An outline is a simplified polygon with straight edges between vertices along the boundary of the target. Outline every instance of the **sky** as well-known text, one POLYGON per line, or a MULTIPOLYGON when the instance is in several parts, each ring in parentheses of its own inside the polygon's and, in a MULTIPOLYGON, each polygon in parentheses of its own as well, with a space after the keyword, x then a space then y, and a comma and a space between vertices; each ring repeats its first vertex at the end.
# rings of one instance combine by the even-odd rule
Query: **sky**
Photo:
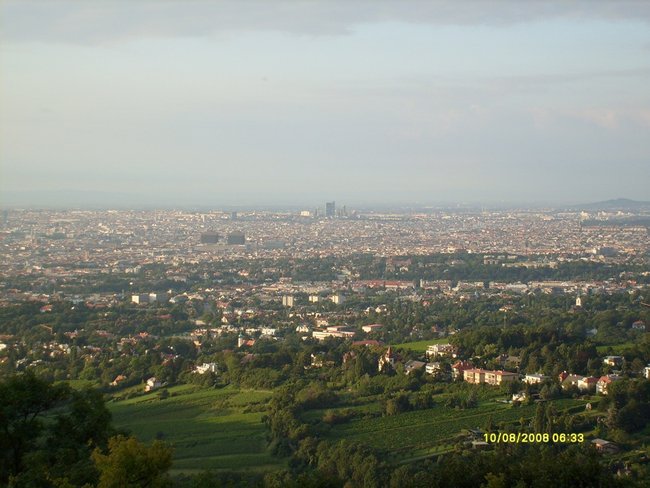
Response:
POLYGON ((587 203, 615 198, 650 199, 650 2, 550 1, 363 1, 359 0, 217 1, 60 1, 0 0, 0 206, 62 206, 313 205, 332 200, 346 204, 471 202, 498 203, 587 203))

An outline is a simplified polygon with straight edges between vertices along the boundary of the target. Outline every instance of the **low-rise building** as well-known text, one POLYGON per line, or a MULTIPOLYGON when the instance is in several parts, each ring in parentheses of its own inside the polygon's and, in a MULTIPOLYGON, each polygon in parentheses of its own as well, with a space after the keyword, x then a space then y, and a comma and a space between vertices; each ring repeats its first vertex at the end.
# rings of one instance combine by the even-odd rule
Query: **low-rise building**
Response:
POLYGON ((645 322, 641 320, 636 320, 632 325, 632 329, 637 330, 645 331, 646 330, 646 326, 645 322))
POLYGON ((603 363, 606 365, 615 367, 620 366, 622 365, 623 361, 623 357, 621 356, 608 356, 603 359, 603 363))
POLYGON ((425 372, 428 374, 434 375, 442 373, 442 364, 439 362, 431 362, 426 364, 425 368, 425 372))
POLYGON ((451 366, 452 371, 452 379, 455 380, 464 378, 464 372, 465 370, 473 368, 473 365, 467 361, 458 361, 451 366))
POLYGON ((598 452, 605 454, 614 454, 618 453, 620 449, 615 443, 602 439, 597 438, 591 441, 591 442, 598 452))
POLYGON ((211 363, 204 363, 201 365, 197 365, 194 370, 195 373, 202 374, 208 373, 208 372, 216 374, 218 373, 218 364, 214 362, 209 362, 211 363))
POLYGON ((587 377, 583 377, 577 381, 577 385, 579 390, 584 392, 591 391, 595 390, 597 382, 600 380, 595 377, 589 376, 587 377))
POLYGON ((362 330, 367 333, 371 333, 379 330, 384 326, 381 324, 370 324, 362 326, 362 330))
POLYGON ((457 347, 447 343, 445 344, 435 344, 427 346, 426 354, 427 358, 446 357, 450 357, 457 358, 457 347))
POLYGON ((579 382, 584 379, 584 376, 571 374, 568 374, 564 371, 560 376, 561 385, 563 389, 568 389, 572 387, 578 387, 579 382))
POLYGON ((496 386, 514 381, 518 379, 519 375, 516 373, 498 370, 497 371, 491 370, 485 370, 477 368, 463 370, 463 375, 464 381, 474 384, 483 384, 483 383, 496 386))
POLYGON ((600 377, 596 385, 596 389, 597 393, 604 395, 608 395, 608 388, 612 383, 621 379, 619 375, 614 374, 605 375, 600 377))
POLYGON ((162 382, 160 381, 155 377, 150 377, 152 378, 147 379, 144 390, 145 392, 149 392, 158 388, 162 387, 162 382))
POLYGON ((330 337, 350 339, 355 335, 355 331, 344 330, 334 328, 336 327, 329 328, 329 326, 327 330, 314 330, 312 333, 312 337, 317 340, 322 341, 330 337))
POLYGON ((531 384, 538 384, 543 382, 549 378, 549 377, 542 374, 526 374, 523 380, 524 383, 531 384))
POLYGON ((414 360, 410 360, 405 363, 404 368, 405 373, 408 374, 415 370, 422 369, 426 364, 425 362, 414 360))

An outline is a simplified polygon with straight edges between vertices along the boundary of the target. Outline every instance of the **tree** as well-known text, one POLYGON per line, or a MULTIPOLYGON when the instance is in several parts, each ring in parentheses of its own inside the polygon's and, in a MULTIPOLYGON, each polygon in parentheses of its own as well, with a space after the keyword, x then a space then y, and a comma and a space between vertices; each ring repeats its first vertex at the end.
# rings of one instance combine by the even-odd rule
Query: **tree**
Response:
POLYGON ((166 474, 172 463, 172 449, 160 441, 154 441, 149 447, 133 437, 127 437, 120 435, 110 438, 108 444, 108 454, 104 454, 97 448, 92 454, 92 458, 100 474, 98 488, 155 488, 169 486, 171 482, 166 474))
POLYGON ((29 373, 10 376, 0 383, 0 485, 48 487, 65 481, 77 486, 96 481, 96 472, 90 459, 90 453, 94 448, 105 446, 110 432, 110 414, 106 408, 101 394, 93 390, 74 391, 65 383, 53 385, 29 373))

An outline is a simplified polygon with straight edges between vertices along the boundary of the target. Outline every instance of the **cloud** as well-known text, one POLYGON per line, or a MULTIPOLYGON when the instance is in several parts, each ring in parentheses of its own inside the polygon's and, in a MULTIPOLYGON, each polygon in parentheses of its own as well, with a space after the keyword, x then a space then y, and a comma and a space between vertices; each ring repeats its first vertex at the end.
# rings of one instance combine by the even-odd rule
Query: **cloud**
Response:
POLYGON ((558 19, 650 22, 650 2, 634 1, 548 1, 540 2, 502 1, 404 1, 384 0, 338 1, 326 0, 304 1, 297 0, 199 1, 144 0, 138 1, 117 0, 100 2, 62 1, 5 0, 0 8, 2 13, 1 37, 7 40, 84 43, 110 42, 149 37, 201 37, 234 30, 260 31, 275 31, 301 35, 345 35, 361 24, 384 22, 400 22, 435 25, 508 25, 558 19))

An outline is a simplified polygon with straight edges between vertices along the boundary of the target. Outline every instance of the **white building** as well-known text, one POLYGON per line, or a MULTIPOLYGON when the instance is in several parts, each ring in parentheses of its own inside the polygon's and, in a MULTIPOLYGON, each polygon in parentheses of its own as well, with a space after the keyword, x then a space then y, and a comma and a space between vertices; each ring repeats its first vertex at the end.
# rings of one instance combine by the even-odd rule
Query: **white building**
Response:
POLYGON ((523 380, 524 383, 531 384, 537 384, 541 383, 547 379, 549 377, 542 374, 526 374, 525 378, 523 380))
POLYGON ((214 362, 210 362, 212 363, 204 363, 201 365, 197 365, 194 371, 196 373, 200 374, 204 374, 208 372, 216 374, 218 373, 218 364, 214 362))
POLYGON ((610 366, 621 366, 623 362, 623 357, 621 356, 608 356, 603 359, 603 363, 610 366))
POLYGON ((141 304, 150 302, 149 301, 149 295, 145 294, 134 294, 136 295, 132 295, 131 299, 132 303, 141 304))
POLYGON ((162 383, 155 377, 150 377, 146 382, 144 390, 146 392, 148 392, 161 387, 162 383))
POLYGON ((598 378, 589 376, 590 377, 584 377, 578 380, 577 384, 579 391, 587 391, 594 390, 599 380, 598 378))
POLYGON ((431 362, 426 364, 425 369, 425 373, 433 375, 442 372, 442 366, 440 362, 431 362))
POLYGON ((383 326, 382 324, 368 324, 370 325, 366 325, 362 326, 362 331, 369 333, 380 330, 383 326))
POLYGON ((444 344, 440 344, 428 345, 426 353, 427 358, 432 357, 442 357, 447 356, 451 357, 456 358, 457 354, 457 348, 449 343, 444 344))

